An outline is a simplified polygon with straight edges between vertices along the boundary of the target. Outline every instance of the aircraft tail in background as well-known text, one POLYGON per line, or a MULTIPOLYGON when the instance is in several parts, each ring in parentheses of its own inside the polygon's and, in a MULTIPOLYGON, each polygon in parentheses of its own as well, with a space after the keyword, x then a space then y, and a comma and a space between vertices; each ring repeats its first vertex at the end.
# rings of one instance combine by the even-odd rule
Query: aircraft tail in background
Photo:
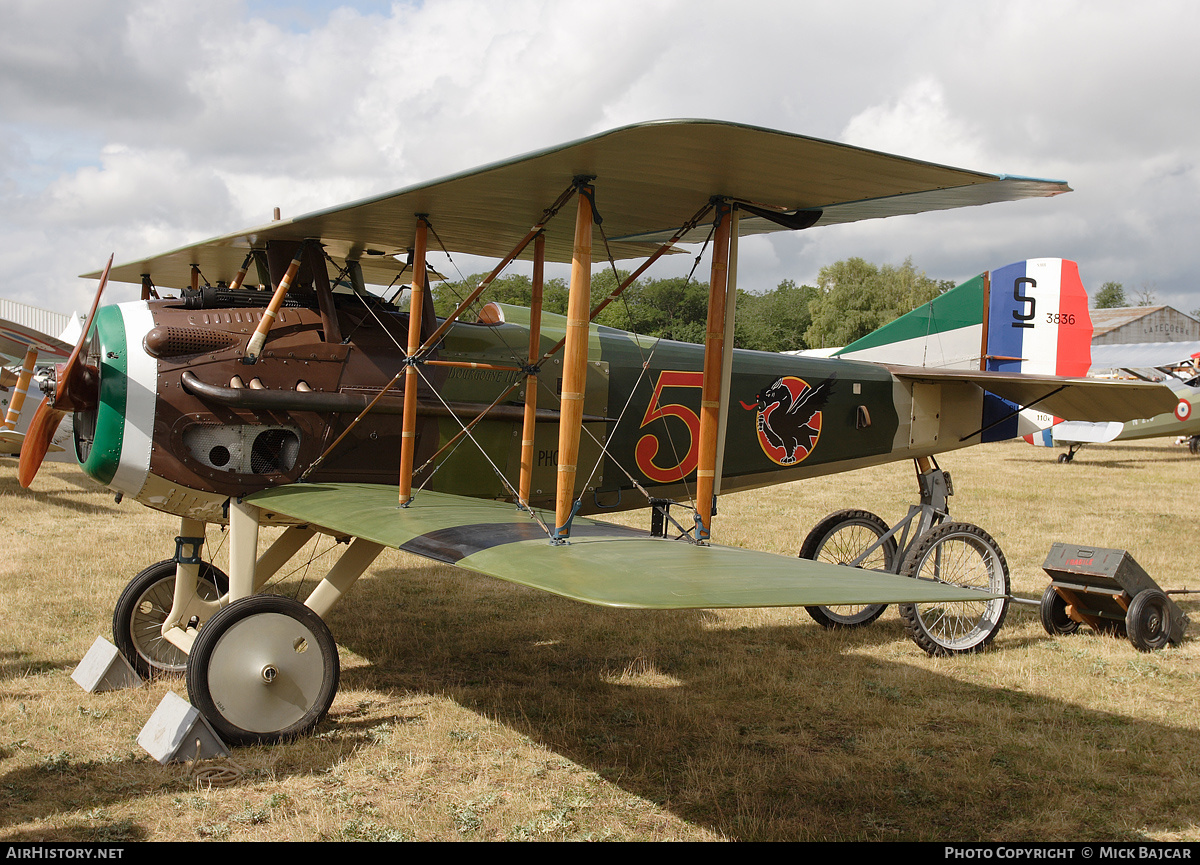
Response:
MULTIPOLYGON (((948 369, 989 370, 1074 377, 1085 377, 1091 365, 1092 324, 1088 310, 1088 299, 1075 262, 1056 258, 1040 258, 1019 262, 978 275, 835 353, 835 356, 892 364, 948 369)), ((1033 409, 1017 412, 1017 406, 989 394, 985 400, 982 421, 984 442, 1029 435, 1055 424, 1056 418, 1033 409)))

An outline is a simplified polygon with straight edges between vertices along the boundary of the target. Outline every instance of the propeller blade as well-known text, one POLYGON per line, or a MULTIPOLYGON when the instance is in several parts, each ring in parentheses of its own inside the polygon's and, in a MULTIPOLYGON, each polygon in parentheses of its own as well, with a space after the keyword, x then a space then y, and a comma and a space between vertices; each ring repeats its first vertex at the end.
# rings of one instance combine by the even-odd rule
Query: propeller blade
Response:
POLYGON ((59 425, 66 412, 52 407, 50 398, 46 397, 39 406, 27 429, 21 449, 18 471, 18 479, 22 487, 28 488, 39 470, 59 425))
POLYGON ((28 488, 36 475, 52 443, 53 437, 62 419, 69 411, 95 403, 96 378, 94 370, 89 370, 80 360, 81 353, 96 316, 115 256, 111 255, 105 267, 82 333, 66 363, 57 366, 57 377, 54 396, 43 399, 29 425, 22 443, 18 471, 18 479, 22 487, 28 488))
POLYGON ((72 410, 95 402, 88 393, 94 383, 94 376, 88 376, 80 357, 100 304, 101 297, 106 286, 115 255, 111 256, 104 269, 89 313, 78 342, 65 364, 58 366, 54 404, 66 410, 72 410))

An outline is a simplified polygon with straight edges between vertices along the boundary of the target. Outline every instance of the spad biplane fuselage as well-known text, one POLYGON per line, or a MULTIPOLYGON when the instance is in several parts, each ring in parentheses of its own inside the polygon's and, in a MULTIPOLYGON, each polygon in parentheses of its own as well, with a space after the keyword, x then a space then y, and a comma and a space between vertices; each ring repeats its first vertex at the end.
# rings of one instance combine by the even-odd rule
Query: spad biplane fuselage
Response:
MULTIPOLYGON (((985 346, 975 369, 890 368, 875 363, 731 351, 738 236, 1067 192, 1066 184, 963 171, 763 129, 703 121, 675 121, 634 126, 365 201, 271 224, 106 270, 100 278, 143 284, 143 300, 98 308, 29 428, 21 456, 21 483, 31 482, 58 418, 72 412, 78 457, 86 472, 125 496, 181 517, 174 556, 139 573, 116 604, 113 636, 139 671, 185 670, 192 703, 232 742, 273 740, 310 730, 331 705, 338 681, 337 649, 322 618, 386 546, 591 603, 643 609, 805 605, 823 625, 863 625, 897 602, 916 641, 930 652, 972 651, 988 643, 1005 614, 1009 581, 1002 553, 981 528, 947 521, 948 479, 930 457, 978 442, 1022 405, 1080 421, 1146 417, 1175 405, 1165 388, 1013 373, 990 368, 985 346), (895 528, 863 510, 835 514, 818 524, 796 559, 711 544, 716 495, 907 458, 916 459, 922 502, 895 528), (650 339, 588 323, 622 288, 589 309, 592 262, 647 258, 629 280, 681 243, 704 242, 709 255, 709 316, 704 347, 650 339), (497 268, 445 319, 433 315, 426 260, 430 249, 500 258, 497 268), (316 533, 351 542, 305 603, 260 592, 268 579, 316 533), (533 305, 527 310, 490 304, 467 320, 492 278, 518 256, 533 260, 533 305), (543 315, 539 298, 544 265, 555 260, 572 264, 567 315, 543 315), (229 575, 202 560, 208 523, 229 524, 229 575), (591 519, 587 514, 651 506, 655 515, 649 534, 591 519), (402 310, 365 289, 395 281, 402 272, 413 287, 402 310), (287 527, 260 557, 257 533, 265 524, 287 527), (160 289, 178 289, 179 297, 154 299, 160 289)), ((1036 280, 1024 277, 996 289, 1011 300, 1013 329, 1040 326, 1036 280)))
MULTIPOLYGON (((97 480, 149 506, 210 522, 221 522, 227 502, 270 487, 299 482, 397 485, 404 394, 386 388, 405 367, 394 343, 407 332, 408 314, 375 301, 369 315, 356 297, 336 298, 343 333, 354 332, 352 344, 326 342, 319 310, 295 307, 280 310, 267 348, 253 367, 242 363, 244 342, 262 317, 263 307, 189 309, 179 300, 136 302, 101 308, 87 358, 99 372, 99 402, 76 413, 78 453, 83 468, 97 480)), ((950 402, 940 418, 913 418, 910 391, 881 365, 737 350, 733 356, 722 489, 729 492, 942 451, 979 428, 980 407, 950 402)), ((693 496, 698 458, 704 347, 643 337, 594 324, 590 329, 579 464, 586 472, 578 514, 648 507, 636 485, 655 491, 655 497, 685 502, 693 496)), ((507 320, 528 311, 492 306, 489 323, 454 323, 429 358, 462 365, 431 368, 417 405, 414 484, 470 498, 511 500, 521 464, 525 374, 513 347, 528 345, 529 326, 507 320), (463 425, 487 411, 468 436, 482 447, 461 445, 463 425)), ((555 506, 561 360, 552 355, 540 375, 529 504, 542 509, 555 506)), ((547 354, 562 337, 563 326, 545 314, 541 331, 541 350, 547 354)))

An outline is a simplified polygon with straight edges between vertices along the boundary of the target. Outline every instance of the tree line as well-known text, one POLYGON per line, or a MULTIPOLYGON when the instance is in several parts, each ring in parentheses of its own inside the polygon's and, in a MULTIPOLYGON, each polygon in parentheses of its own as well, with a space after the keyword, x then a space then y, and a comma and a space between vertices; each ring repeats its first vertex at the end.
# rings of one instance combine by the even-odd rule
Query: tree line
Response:
MULTIPOLYGON (((737 290, 734 347, 774 352, 846 345, 932 299, 955 285, 952 281, 933 280, 917 269, 909 258, 900 266, 872 264, 861 258, 850 258, 820 269, 816 286, 800 285, 787 278, 765 294, 737 290)), ((707 325, 708 283, 681 277, 638 279, 598 315, 596 323, 641 334, 703 344, 707 325)), ((515 273, 495 279, 483 298, 527 307, 533 298, 530 277, 515 273)), ((457 281, 443 281, 432 287, 437 314, 446 315, 483 280, 483 273, 457 281)), ((591 297, 593 308, 629 276, 627 272, 609 270, 592 274, 591 297)), ((543 289, 543 309, 565 315, 568 289, 564 279, 547 279, 543 289)))

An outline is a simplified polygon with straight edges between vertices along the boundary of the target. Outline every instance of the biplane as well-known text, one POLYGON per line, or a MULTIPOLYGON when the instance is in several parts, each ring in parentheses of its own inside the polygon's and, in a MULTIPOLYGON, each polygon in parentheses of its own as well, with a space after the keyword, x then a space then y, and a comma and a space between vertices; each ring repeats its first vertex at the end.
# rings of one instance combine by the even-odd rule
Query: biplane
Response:
MULTIPOLYGON (((181 519, 174 555, 136 575, 115 605, 113 638, 140 671, 183 670, 192 702, 230 743, 272 741, 310 731, 332 703, 339 677, 336 643, 322 618, 388 546, 586 603, 640 609, 806 606, 826 625, 859 625, 896 602, 918 643, 931 652, 971 651, 988 642, 1003 618, 1009 587, 1003 554, 982 528, 946 520, 949 479, 933 455, 980 442, 1010 412, 994 399, 1082 420, 1141 417, 1175 404, 1160 386, 977 369, 935 369, 733 350, 738 237, 1064 193, 1066 183, 961 170, 768 129, 711 121, 665 121, 634 125, 338 207, 272 223, 104 269, 87 327, 30 426, 18 469, 22 484, 32 482, 56 419, 72 412, 77 456, 86 473, 119 493, 181 519), (904 459, 915 460, 922 503, 896 528, 863 510, 840 513, 820 522, 796 558, 713 544, 717 495, 904 459), (708 321, 704 346, 648 338, 594 324, 595 316, 656 261, 682 244, 701 244, 709 265, 708 321), (267 581, 317 533, 348 542, 342 555, 304 602, 262 592, 267 581), (493 257, 499 264, 444 317, 434 315, 428 258, 439 252, 493 257), (480 304, 490 283, 517 259, 532 262, 531 307, 480 304), (570 263, 567 312, 559 317, 541 308, 545 266, 570 263), (591 297, 591 268, 635 258, 643 261, 605 297, 591 297), (204 561, 205 526, 228 525, 229 574, 204 561), (141 300, 101 307, 100 295, 110 279, 142 285, 141 300), (649 532, 605 522, 604 513, 650 507, 649 532), (265 525, 284 528, 260 556, 257 538, 265 525), (367 288, 410 285, 406 300, 367 288)), ((1034 327, 1035 290, 1023 281, 1001 288, 1013 297, 1012 327, 1034 327)))
POLYGON ((1191 454, 1200 453, 1200 355, 1197 343, 1143 343, 1097 346, 1093 359, 1093 370, 1119 370, 1126 376, 1147 381, 1161 381, 1174 392, 1177 402, 1172 409, 1151 417, 1124 422, 1113 420, 1102 422, 1067 421, 1042 426, 1040 430, 1022 435, 1029 443, 1043 447, 1067 447, 1056 459, 1061 464, 1072 462, 1078 452, 1087 445, 1165 437, 1186 438, 1191 454))
MULTIPOLYGON (((63 361, 69 358, 73 346, 60 338, 56 338, 15 321, 0 318, 0 363, 5 367, 20 364, 19 371, 12 373, 6 368, 0 367, 0 386, 11 389, 0 428, 0 455, 19 455, 25 432, 18 429, 24 405, 40 359, 44 366, 47 362, 63 361)), ((51 441, 47 446, 48 450, 61 451, 65 450, 58 442, 65 439, 68 431, 54 430, 51 441)))

